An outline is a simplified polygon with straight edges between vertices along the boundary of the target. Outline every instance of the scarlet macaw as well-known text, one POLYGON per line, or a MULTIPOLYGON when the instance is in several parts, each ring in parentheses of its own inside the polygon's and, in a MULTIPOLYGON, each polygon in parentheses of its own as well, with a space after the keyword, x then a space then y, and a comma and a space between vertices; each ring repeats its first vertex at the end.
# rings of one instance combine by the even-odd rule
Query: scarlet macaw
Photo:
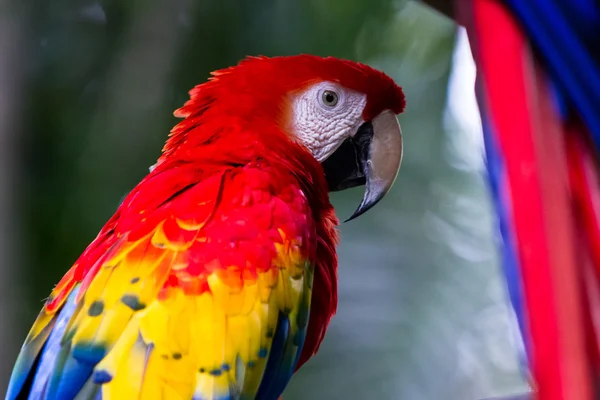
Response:
POLYGON ((406 104, 401 88, 383 73, 357 62, 302 55, 290 57, 249 57, 236 66, 214 72, 210 80, 190 90, 190 100, 174 114, 185 119, 173 128, 161 155, 149 173, 125 198, 120 207, 52 292, 27 337, 13 371, 7 398, 62 399, 115 398, 278 399, 294 372, 316 353, 337 306, 337 220, 327 192, 362 185, 366 186, 363 200, 351 219, 369 210, 388 192, 396 177, 402 157, 402 135, 396 116, 406 104))

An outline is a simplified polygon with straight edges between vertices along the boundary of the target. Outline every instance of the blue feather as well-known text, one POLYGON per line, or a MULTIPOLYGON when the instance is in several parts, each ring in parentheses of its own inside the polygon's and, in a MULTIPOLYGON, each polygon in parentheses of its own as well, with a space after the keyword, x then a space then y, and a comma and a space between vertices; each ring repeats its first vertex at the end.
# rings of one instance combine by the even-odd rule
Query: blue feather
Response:
MULTIPOLYGON (((32 376, 32 371, 37 368, 36 364, 40 359, 39 355, 47 340, 55 324, 55 320, 53 320, 34 338, 30 341, 26 341, 23 346, 20 354, 15 364, 6 394, 6 400, 13 400, 17 398, 23 389, 27 382, 32 376)), ((26 387, 31 387, 28 383, 26 387)))
POLYGON ((45 399, 52 379, 57 371, 57 363, 64 363, 63 359, 66 354, 62 342, 70 319, 77 307, 75 300, 79 289, 77 286, 70 294, 61 310, 45 345, 40 355, 40 361, 36 369, 30 393, 28 399, 45 399))
POLYGON ((288 314, 280 313, 268 360, 260 387, 256 396, 256 400, 275 400, 281 395, 293 372, 295 364, 289 360, 289 356, 293 355, 295 360, 295 352, 290 352, 290 348, 295 345, 293 343, 293 338, 290 338, 290 324, 288 314))
POLYGON ((52 379, 48 396, 43 400, 51 400, 72 399, 77 395, 91 376, 95 364, 79 361, 69 355, 63 368, 60 372, 60 376, 56 379, 52 379))

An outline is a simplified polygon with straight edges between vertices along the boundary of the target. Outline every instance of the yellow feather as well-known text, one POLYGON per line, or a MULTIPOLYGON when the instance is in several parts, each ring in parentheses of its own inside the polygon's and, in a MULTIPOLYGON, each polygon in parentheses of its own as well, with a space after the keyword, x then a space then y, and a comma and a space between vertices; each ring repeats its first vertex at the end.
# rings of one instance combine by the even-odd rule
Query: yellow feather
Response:
MULTIPOLYGON (((139 399, 146 399, 150 400, 155 399, 161 399, 165 398, 164 394, 161 388, 164 384, 161 378, 164 373, 163 363, 161 360, 156 348, 151 348, 146 358, 145 366, 142 383, 138 396, 139 399)), ((170 398, 176 398, 173 394, 170 398)), ((175 395, 179 394, 175 390, 175 395)))
MULTIPOLYGON (((116 304, 112 309, 107 310, 101 318, 101 323, 98 327, 94 337, 94 341, 101 344, 107 344, 110 346, 118 340, 123 330, 126 326, 133 315, 133 310, 122 304, 116 304)), ((79 342, 74 338, 73 342, 76 346, 79 342)))
POLYGON ((47 314, 45 310, 42 310, 34 324, 30 330, 26 342, 38 336, 48 325, 52 320, 55 316, 55 314, 47 314))
POLYGON ((144 364, 143 359, 140 360, 139 345, 134 352, 134 346, 139 337, 139 315, 136 315, 127 326, 111 350, 95 368, 95 371, 105 371, 114 378, 109 382, 103 385, 102 388, 104 398, 134 398, 136 393, 132 391, 131 385, 136 385, 141 383, 141 371, 136 382, 129 382, 136 377, 131 375, 137 373, 144 364), (130 358, 134 358, 139 362, 139 366, 131 366, 130 358), (129 371, 129 367, 136 368, 133 371, 129 371), (133 397, 126 397, 127 394, 133 397))
POLYGON ((170 341, 166 334, 165 329, 168 325, 170 321, 170 316, 169 309, 163 304, 161 302, 155 301, 144 311, 145 318, 141 318, 139 325, 139 332, 146 343, 154 343, 157 347, 166 348, 170 345, 170 341))
POLYGON ((176 218, 176 221, 179 227, 186 230, 190 231, 194 231, 198 230, 198 231, 204 226, 205 222, 206 221, 200 222, 199 222, 192 220, 187 220, 185 221, 178 218, 176 218))
POLYGON ((124 349, 123 356, 114 377, 112 381, 107 384, 103 385, 103 398, 114 399, 131 399, 138 398, 141 389, 145 366, 145 362, 147 353, 147 348, 139 337, 134 342, 130 349, 124 349))

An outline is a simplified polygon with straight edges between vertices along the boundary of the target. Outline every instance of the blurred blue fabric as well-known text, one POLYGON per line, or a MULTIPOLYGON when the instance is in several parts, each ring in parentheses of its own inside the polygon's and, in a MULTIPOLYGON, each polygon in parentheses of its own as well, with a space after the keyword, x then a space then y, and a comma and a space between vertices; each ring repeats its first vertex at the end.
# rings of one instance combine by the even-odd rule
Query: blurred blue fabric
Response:
POLYGON ((578 113, 590 131, 596 147, 600 151, 600 3, 596 0, 505 0, 508 6, 523 25, 528 34, 534 48, 546 66, 557 87, 559 95, 578 113))

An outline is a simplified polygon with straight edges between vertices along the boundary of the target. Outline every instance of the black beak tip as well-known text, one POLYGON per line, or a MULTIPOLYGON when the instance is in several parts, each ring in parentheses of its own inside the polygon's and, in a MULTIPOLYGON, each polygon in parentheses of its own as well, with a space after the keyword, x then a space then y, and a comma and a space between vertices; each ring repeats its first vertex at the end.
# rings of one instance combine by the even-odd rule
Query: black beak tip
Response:
POLYGON ((346 223, 360 216, 365 213, 378 203, 381 198, 381 197, 371 200, 363 200, 359 206, 349 218, 342 222, 346 223))
POLYGON ((363 198, 360 204, 353 214, 349 218, 344 221, 344 223, 348 222, 360 216, 368 211, 376 205, 385 196, 388 191, 387 187, 382 187, 375 185, 367 185, 363 198))
POLYGON ((350 216, 350 217, 343 221, 343 223, 346 223, 360 216, 366 212, 367 210, 360 207, 350 216))

